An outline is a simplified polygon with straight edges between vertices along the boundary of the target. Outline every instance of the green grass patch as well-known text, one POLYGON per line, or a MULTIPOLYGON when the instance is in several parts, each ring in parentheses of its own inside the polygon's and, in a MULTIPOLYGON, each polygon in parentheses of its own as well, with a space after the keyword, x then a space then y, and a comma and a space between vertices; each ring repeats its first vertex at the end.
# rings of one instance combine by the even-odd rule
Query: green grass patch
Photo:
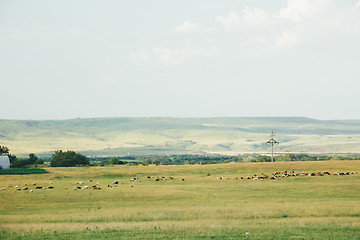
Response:
POLYGON ((20 168, 18 169, 0 169, 0 175, 19 175, 36 174, 44 174, 49 172, 44 169, 36 168, 20 168))
POLYGON ((122 178, 125 176, 122 174, 105 174, 101 176, 105 178, 116 179, 122 178))

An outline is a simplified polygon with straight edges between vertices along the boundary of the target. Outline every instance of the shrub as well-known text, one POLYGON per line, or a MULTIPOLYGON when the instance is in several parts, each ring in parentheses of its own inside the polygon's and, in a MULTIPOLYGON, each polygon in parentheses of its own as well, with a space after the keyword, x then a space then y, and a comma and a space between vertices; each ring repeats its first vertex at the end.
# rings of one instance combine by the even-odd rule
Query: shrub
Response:
POLYGON ((89 160, 83 155, 70 150, 69 150, 65 152, 61 150, 57 150, 52 156, 51 165, 53 167, 66 167, 81 166, 85 166, 90 164, 89 160))

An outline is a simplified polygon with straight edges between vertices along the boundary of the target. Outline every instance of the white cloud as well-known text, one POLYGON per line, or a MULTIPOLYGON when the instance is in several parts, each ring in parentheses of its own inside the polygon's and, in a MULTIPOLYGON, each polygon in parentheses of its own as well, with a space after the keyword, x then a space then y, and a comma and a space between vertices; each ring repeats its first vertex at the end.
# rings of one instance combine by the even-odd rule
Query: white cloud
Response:
POLYGON ((188 21, 185 21, 184 23, 174 28, 174 31, 181 32, 187 32, 196 31, 199 27, 200 26, 196 23, 192 23, 188 21))
POLYGON ((246 7, 244 10, 244 14, 243 18, 245 22, 251 24, 259 26, 263 26, 268 24, 271 18, 271 16, 268 12, 261 9, 253 8, 246 7))
POLYGON ((226 17, 222 16, 216 17, 216 20, 222 24, 227 27, 231 27, 235 25, 240 21, 240 17, 234 12, 230 12, 226 17))
POLYGON ((360 0, 359 1, 355 3, 355 7, 360 9, 360 0))
POLYGON ((298 38, 295 34, 291 32, 285 31, 286 32, 282 32, 280 36, 275 40, 275 46, 279 48, 287 48, 291 47, 297 43, 298 43, 298 38))
POLYGON ((281 18, 288 19, 296 22, 300 22, 305 19, 311 17, 315 15, 323 8, 325 4, 325 0, 289 0, 288 3, 287 7, 280 10, 278 17, 281 18))

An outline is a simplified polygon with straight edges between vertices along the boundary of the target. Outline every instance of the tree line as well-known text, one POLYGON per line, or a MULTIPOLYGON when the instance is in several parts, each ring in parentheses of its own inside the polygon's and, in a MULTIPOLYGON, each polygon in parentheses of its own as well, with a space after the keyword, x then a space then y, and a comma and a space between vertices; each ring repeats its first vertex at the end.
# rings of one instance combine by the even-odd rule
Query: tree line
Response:
MULTIPOLYGON (((87 157, 81 154, 71 150, 64 151, 62 150, 55 150, 51 157, 50 166, 53 167, 68 167, 96 165, 98 166, 113 165, 153 165, 177 165, 212 164, 238 162, 271 162, 271 157, 266 155, 254 154, 247 154, 234 156, 216 155, 186 154, 162 156, 119 156, 97 157, 87 157)), ((360 160, 360 155, 321 155, 301 154, 283 153, 274 157, 274 161, 278 162, 285 161, 313 161, 336 160, 360 160)), ((4 146, 0 146, 0 155, 8 155, 10 160, 11 168, 23 168, 35 166, 35 167, 39 164, 44 164, 44 160, 40 159, 34 154, 30 153, 28 158, 22 158, 18 159, 16 156, 11 154, 8 148, 4 146)))

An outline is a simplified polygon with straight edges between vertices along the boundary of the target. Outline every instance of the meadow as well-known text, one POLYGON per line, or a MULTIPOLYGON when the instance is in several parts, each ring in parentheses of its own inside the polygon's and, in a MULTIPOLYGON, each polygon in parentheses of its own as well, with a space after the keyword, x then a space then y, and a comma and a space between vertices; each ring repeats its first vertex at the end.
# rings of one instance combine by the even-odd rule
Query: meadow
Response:
POLYGON ((0 191, 0 239, 360 239, 360 161, 321 161, 317 162, 234 163, 208 165, 156 166, 119 166, 56 168, 45 168, 50 173, 35 175, 0 175, 0 188, 7 188, 0 191), (240 177, 259 175, 263 173, 270 175, 275 171, 314 172, 328 171, 332 173, 349 171, 355 173, 342 176, 337 175, 290 177, 275 179, 254 180, 242 179, 240 177), (82 187, 87 184, 90 188, 74 190, 74 186, 82 187), (27 187, 30 189, 18 191, 14 189, 15 185, 21 188, 27 187), (120 183, 114 188, 110 187, 116 179, 120 183), (90 189, 93 184, 101 190, 90 189), (46 187, 46 189, 34 189, 38 186, 46 187), (157 177, 167 179, 157 181, 157 177), (139 178, 133 182, 130 178, 139 178))

